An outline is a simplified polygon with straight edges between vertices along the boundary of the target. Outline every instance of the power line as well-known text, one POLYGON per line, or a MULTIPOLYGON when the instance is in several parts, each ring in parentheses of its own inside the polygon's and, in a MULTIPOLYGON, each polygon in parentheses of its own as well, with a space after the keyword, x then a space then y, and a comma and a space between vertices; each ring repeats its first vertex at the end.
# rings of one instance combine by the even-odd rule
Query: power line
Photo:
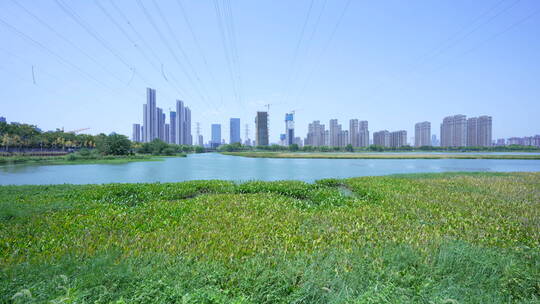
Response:
POLYGON ((134 67, 127 62, 120 53, 119 53, 108 44, 106 40, 101 37, 97 32, 93 30, 91 26, 85 23, 83 19, 76 13, 66 4, 61 0, 54 0, 57 4, 62 10, 65 13, 70 17, 95 39, 106 49, 133 73, 137 75, 147 86, 151 86, 150 82, 144 77, 135 70, 134 67))
MULTIPOLYGON (((330 35, 327 40, 318 58, 317 62, 320 63, 321 59, 328 49, 347 11, 350 5, 351 0, 347 0, 347 1, 332 30, 330 35)), ((296 105, 298 101, 303 94, 308 84, 312 78, 315 73, 316 75, 316 69, 320 68, 321 64, 316 64, 308 75, 308 77, 305 82, 298 95, 299 97, 296 98, 296 105)))
MULTIPOLYGON (((155 0, 151 0, 165 26, 169 34, 173 39, 177 47, 180 51, 184 59, 187 63, 187 65, 194 77, 197 81, 206 97, 209 95, 204 84, 197 72, 194 68, 190 60, 177 37, 174 32, 171 26, 166 17, 155 0)), ((210 99, 209 103, 210 102, 215 109, 215 106, 210 99)))
POLYGON ((291 61, 289 72, 287 75, 283 91, 282 98, 285 99, 287 94, 290 89, 290 85, 291 79, 297 59, 300 46, 304 38, 305 29, 306 29, 312 10, 314 4, 314 0, 311 0, 309 5, 308 10, 301 29, 300 36, 296 44, 293 54, 292 63, 291 61))
POLYGON ((210 69, 209 64, 204 51, 199 42, 187 13, 187 12, 181 2, 181 0, 176 0, 176 2, 179 7, 184 20, 190 32, 196 46, 199 54, 202 58, 206 69, 213 83, 215 84, 221 99, 221 107, 223 107, 223 96, 220 84, 216 80, 212 72, 212 69, 210 69))
POLYGON ((14 33, 19 36, 37 46, 42 49, 46 52, 54 57, 60 62, 70 68, 77 71, 89 79, 110 90, 113 91, 109 86, 98 79, 94 77, 90 74, 86 72, 76 65, 66 59, 62 56, 53 51, 40 42, 27 35, 15 27, 11 25, 1 18, 0 19, 0 24, 2 24, 9 29, 14 33))
POLYGON ((512 30, 518 26, 522 24, 537 14, 540 13, 540 9, 538 9, 512 23, 506 27, 502 30, 491 35, 485 39, 481 40, 481 41, 470 48, 462 52, 455 56, 450 60, 443 64, 438 66, 430 71, 430 73, 438 71, 442 69, 452 63, 452 61, 469 54, 473 52, 489 42, 494 40, 512 30))
MULTIPOLYGON (((163 66, 163 61, 157 54, 152 47, 140 33, 129 19, 115 3, 114 0, 109 0, 110 4, 117 13, 129 27, 139 41, 143 44, 143 48, 137 48, 142 52, 143 49, 147 50, 153 57, 157 61, 159 66, 163 66)), ((193 96, 179 85, 179 81, 169 72, 169 77, 172 81, 171 86, 176 90, 178 94, 183 95, 187 98, 193 99, 193 96)), ((161 76, 161 70, 152 62, 151 65, 161 76)))
POLYGON ((151 25, 158 34, 158 36, 163 44, 164 44, 188 80, 196 91, 199 96, 204 103, 209 107, 208 103, 203 95, 199 90, 192 78, 187 71, 185 67, 179 59, 161 31, 150 14, 149 13, 146 8, 140 0, 136 0, 139 7, 143 12, 145 16, 151 25))
MULTIPOLYGON (((327 2, 328 1, 324 0, 316 20, 312 31, 306 43, 305 58, 308 58, 310 51, 310 47, 316 33, 325 8, 327 2)), ((297 76, 296 78, 293 74, 292 80, 291 78, 288 92, 284 97, 284 101, 286 102, 290 98, 293 93, 292 92, 292 87, 294 87, 296 82, 297 76)), ((302 69, 302 65, 300 62, 297 72, 298 72, 299 74, 302 69)), ((310 60, 305 60, 308 61, 310 60)))
POLYGON ((109 74, 114 78, 123 83, 126 82, 123 80, 111 71, 104 65, 98 60, 97 60, 83 49, 56 30, 46 22, 17 1, 18 0, 12 0, 13 3, 33 18, 39 23, 55 34, 59 38, 80 52, 86 57, 109 74))
POLYGON ((238 86, 233 68, 232 57, 232 51, 230 48, 228 41, 229 40, 224 28, 227 28, 224 25, 224 13, 222 13, 222 9, 219 4, 218 0, 213 1, 217 19, 220 36, 224 50, 226 62, 227 62, 227 67, 231 80, 233 93, 235 101, 242 107, 242 103, 240 97, 238 86))
MULTIPOLYGON (((106 9, 99 1, 100 0, 95 0, 95 2, 98 7, 109 20, 124 36, 133 46, 133 47, 139 51, 143 57, 156 72, 161 75, 163 74, 163 65, 161 62, 161 70, 157 67, 144 50, 144 49, 140 48, 137 42, 131 36, 116 20, 106 9)), ((178 94, 182 95, 186 95, 184 90, 180 89, 177 85, 174 85, 167 80, 169 79, 165 79, 178 94)), ((110 1, 113 5, 114 7, 114 2, 110 1)), ((159 58, 157 62, 160 62, 159 58)), ((135 76, 135 73, 131 74, 135 76)))
MULTIPOLYGON (((393 83, 400 82, 404 76, 416 72, 420 68, 423 63, 438 57, 464 40, 484 26, 488 24, 512 8, 521 1, 517 0, 497 12, 489 18, 473 27, 468 31, 461 35, 465 30, 479 22, 486 16, 500 6, 506 0, 503 0, 498 2, 482 13, 470 23, 463 27, 443 42, 442 46, 439 46, 427 52, 412 64, 402 77, 393 77, 393 83)), ((379 80, 379 85, 372 90, 378 92, 380 88, 387 84, 379 80)), ((380 92, 377 96, 372 94, 372 98, 381 97, 380 92)))
POLYGON ((226 12, 228 13, 228 17, 225 21, 229 20, 228 25, 230 39, 229 40, 231 44, 233 62, 233 66, 235 66, 236 74, 238 82, 238 91, 240 103, 243 104, 242 89, 242 82, 240 62, 240 57, 238 53, 237 43, 236 38, 236 32, 235 28, 234 21, 231 4, 229 0, 224 0, 225 2, 226 12))

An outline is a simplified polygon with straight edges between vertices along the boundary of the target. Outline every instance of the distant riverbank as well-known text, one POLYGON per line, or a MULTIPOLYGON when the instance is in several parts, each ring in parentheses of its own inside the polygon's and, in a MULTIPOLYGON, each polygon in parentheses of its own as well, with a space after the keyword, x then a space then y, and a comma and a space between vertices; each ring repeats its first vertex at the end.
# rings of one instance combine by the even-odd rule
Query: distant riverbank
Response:
MULTIPOLYGON (((0 166, 4 165, 19 164, 35 164, 58 165, 89 164, 120 164, 132 162, 151 161, 161 161, 163 157, 171 157, 169 156, 141 155, 140 154, 132 155, 117 155, 99 156, 97 157, 93 155, 88 157, 81 156, 76 154, 67 154, 69 155, 57 156, 4 156, 0 157, 0 166)), ((186 157, 186 154, 180 154, 175 157, 186 157)))
POLYGON ((444 153, 437 154, 433 153, 356 153, 346 153, 340 152, 336 153, 330 152, 315 153, 285 152, 221 152, 225 155, 255 158, 285 158, 308 159, 499 159, 540 160, 540 154, 492 154, 444 153))

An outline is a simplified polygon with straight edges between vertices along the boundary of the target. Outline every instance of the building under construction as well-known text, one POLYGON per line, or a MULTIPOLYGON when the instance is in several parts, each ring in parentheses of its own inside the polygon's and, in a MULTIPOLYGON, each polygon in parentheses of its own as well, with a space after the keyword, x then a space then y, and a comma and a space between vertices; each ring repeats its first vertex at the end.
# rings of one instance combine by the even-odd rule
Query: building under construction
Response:
POLYGON ((259 146, 268 146, 269 144, 268 118, 268 112, 266 112, 258 111, 255 119, 256 131, 256 145, 259 146))

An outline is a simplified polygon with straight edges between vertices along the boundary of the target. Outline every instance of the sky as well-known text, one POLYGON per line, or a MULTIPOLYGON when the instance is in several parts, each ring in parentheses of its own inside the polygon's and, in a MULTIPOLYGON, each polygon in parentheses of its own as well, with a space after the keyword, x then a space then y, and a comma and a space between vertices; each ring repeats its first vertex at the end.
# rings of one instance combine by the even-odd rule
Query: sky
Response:
POLYGON ((241 118, 243 140, 246 123, 249 128, 249 138, 254 139, 254 119, 256 111, 266 110, 269 103, 271 142, 277 142, 285 128, 284 117, 286 112, 295 111, 296 134, 304 139, 309 122, 319 120, 326 125, 334 117, 347 129, 351 118, 369 121, 369 130, 407 130, 409 139, 414 136, 414 123, 430 120, 433 134, 439 135, 439 126, 444 116, 459 114, 470 116, 489 115, 493 117, 493 139, 540 134, 540 0, 413 0, 409 1, 311 0, 100 0, 78 1, 56 0, 1 0, 0 5, 0 115, 12 121, 34 124, 45 130, 91 128, 84 132, 93 134, 115 132, 131 136, 132 123, 141 123, 146 87, 157 89, 157 105, 167 111, 174 108, 176 99, 182 99, 192 110, 193 136, 198 122, 206 143, 210 138, 210 124, 222 123, 222 137, 228 140, 229 117, 241 118))

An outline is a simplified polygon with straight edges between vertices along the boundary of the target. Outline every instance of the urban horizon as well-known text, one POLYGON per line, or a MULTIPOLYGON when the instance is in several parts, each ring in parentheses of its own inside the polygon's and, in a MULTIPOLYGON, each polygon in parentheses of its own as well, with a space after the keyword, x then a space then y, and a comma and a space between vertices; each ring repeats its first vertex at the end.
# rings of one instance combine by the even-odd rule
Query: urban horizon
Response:
POLYGON ((418 122, 414 124, 414 133, 410 134, 405 130, 390 131, 384 130, 374 131, 370 137, 369 120, 349 119, 349 129, 344 129, 337 119, 329 119, 328 130, 325 125, 316 120, 308 124, 308 131, 304 137, 295 135, 295 112, 285 113, 284 130, 274 142, 269 135, 268 122, 270 115, 269 111, 257 111, 253 126, 255 136, 249 137, 249 123, 245 124, 245 131, 243 139, 241 135, 241 122, 240 118, 231 117, 229 123, 229 137, 223 136, 222 129, 227 124, 215 123, 210 124, 211 134, 206 141, 200 131, 200 124, 196 122, 196 135, 191 134, 191 124, 187 123, 191 121, 191 111, 181 100, 176 100, 176 111, 169 111, 169 123, 165 122, 167 115, 157 106, 155 89, 147 88, 147 101, 143 106, 142 123, 133 123, 131 139, 136 142, 149 142, 156 138, 168 143, 176 144, 197 145, 214 148, 224 144, 239 143, 250 146, 255 145, 266 146, 274 144, 285 146, 296 144, 301 147, 305 145, 314 146, 325 146, 344 147, 348 145, 355 147, 367 147, 371 145, 393 148, 408 146, 418 147, 427 146, 456 147, 484 147, 516 144, 525 145, 540 146, 540 135, 520 137, 498 138, 494 139, 492 135, 492 117, 487 115, 469 118, 465 115, 459 114, 445 117, 441 122, 438 135, 432 130, 430 121, 418 122), (180 117, 176 113, 184 113, 180 117))

